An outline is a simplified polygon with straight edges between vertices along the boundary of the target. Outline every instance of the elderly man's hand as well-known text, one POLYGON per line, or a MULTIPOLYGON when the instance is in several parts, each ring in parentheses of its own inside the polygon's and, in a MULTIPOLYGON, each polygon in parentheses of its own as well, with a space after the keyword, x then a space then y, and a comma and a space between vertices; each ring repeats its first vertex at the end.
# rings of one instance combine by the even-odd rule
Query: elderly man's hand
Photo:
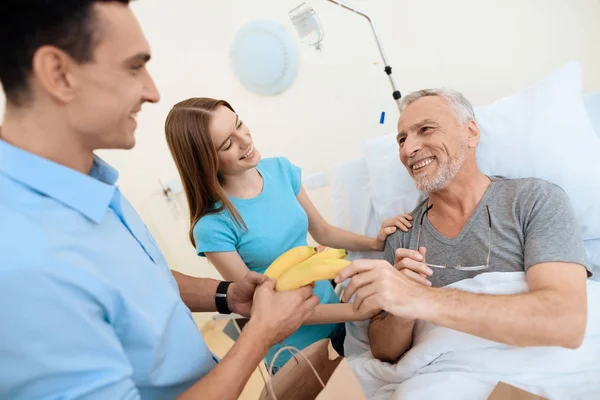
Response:
POLYGON ((354 308, 359 312, 378 308, 402 318, 411 319, 418 319, 424 310, 426 294, 429 288, 406 275, 411 271, 399 271, 386 261, 378 260, 357 260, 344 269, 336 278, 336 282, 342 282, 347 279, 352 278, 344 293, 345 302, 356 294, 353 304, 354 308))
POLYGON ((395 251, 395 262, 394 267, 403 273, 408 277, 419 283, 429 286, 432 286, 431 282, 426 278, 433 275, 433 271, 425 264, 426 251, 426 247, 420 247, 418 251, 400 248, 395 251))

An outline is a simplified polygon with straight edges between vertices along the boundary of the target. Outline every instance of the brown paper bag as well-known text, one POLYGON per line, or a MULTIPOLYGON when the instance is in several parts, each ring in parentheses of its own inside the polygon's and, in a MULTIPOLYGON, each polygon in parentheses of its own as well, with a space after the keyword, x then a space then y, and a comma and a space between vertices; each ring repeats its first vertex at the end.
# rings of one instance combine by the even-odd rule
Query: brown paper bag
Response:
POLYGON ((531 393, 500 381, 488 399, 489 400, 547 400, 542 397, 531 393))
POLYGON ((333 348, 329 339, 325 339, 314 343, 300 352, 296 349, 288 347, 279 350, 275 357, 283 351, 292 351, 295 355, 267 382, 259 400, 333 400, 342 399, 349 400, 366 400, 357 378, 349 366, 345 358, 339 355, 333 348))

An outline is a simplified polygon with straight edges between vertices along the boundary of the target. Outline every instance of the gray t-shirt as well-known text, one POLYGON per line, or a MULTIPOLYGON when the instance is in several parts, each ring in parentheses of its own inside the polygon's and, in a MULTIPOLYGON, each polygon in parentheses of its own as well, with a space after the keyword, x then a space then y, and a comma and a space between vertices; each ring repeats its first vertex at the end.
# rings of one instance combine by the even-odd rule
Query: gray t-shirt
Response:
MULTIPOLYGON (((489 222, 486 204, 489 208, 491 219, 491 245, 490 268, 477 271, 464 271, 449 269, 432 268, 433 276, 429 278, 434 287, 440 287, 487 272, 506 272, 525 271, 531 266, 545 262, 565 262, 578 264, 588 267, 582 238, 567 194, 557 185, 536 178, 513 179, 491 176, 492 182, 470 218, 457 237, 453 238, 444 237, 431 225, 426 216, 423 220, 420 245, 427 248, 426 259, 427 263, 452 266, 459 264, 463 266, 485 265, 487 260, 489 239, 489 222)), ((406 233, 399 231, 389 236, 386 243, 384 258, 393 265, 395 250, 399 248, 417 249, 417 239, 421 218, 427 207, 427 199, 413 210, 412 228, 406 233)))

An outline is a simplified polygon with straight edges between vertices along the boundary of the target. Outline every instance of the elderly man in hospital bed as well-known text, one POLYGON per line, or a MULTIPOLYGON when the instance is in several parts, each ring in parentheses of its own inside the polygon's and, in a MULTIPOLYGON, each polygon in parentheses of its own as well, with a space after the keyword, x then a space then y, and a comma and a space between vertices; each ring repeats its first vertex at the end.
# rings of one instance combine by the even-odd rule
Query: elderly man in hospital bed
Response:
MULTIPOLYGON (((537 372, 534 360, 551 363, 559 360, 566 374, 573 365, 582 366, 570 355, 580 352, 587 324, 587 262, 582 239, 567 195, 560 187, 538 178, 510 179, 482 174, 476 162, 476 150, 480 137, 472 106, 460 93, 445 89, 414 92, 403 99, 397 137, 400 159, 419 189, 429 197, 413 210, 413 228, 407 232, 397 232, 388 238, 384 260, 357 260, 339 275, 337 282, 352 278, 343 295, 347 301, 352 298, 356 309, 385 310, 370 320, 368 335, 372 355, 366 355, 350 361, 371 398, 481 398, 500 380, 517 382, 537 372), (530 351, 529 355, 513 357, 512 351, 530 351), (451 390, 462 385, 463 394, 451 390), (477 378, 467 380, 468 373, 474 373, 477 378), (464 281, 472 284, 460 288, 464 281)), ((546 388, 553 383, 533 379, 519 386, 536 391, 535 383, 546 388)))

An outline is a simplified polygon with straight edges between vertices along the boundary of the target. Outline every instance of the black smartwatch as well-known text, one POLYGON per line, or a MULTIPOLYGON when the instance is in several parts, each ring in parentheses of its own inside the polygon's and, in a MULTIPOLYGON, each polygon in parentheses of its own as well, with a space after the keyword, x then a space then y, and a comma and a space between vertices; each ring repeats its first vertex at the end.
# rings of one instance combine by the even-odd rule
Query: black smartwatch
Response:
POLYGON ((231 311, 228 306, 227 301, 227 291, 229 286, 232 282, 227 281, 223 281, 219 283, 216 291, 215 302, 217 310, 220 314, 231 314, 231 311))

